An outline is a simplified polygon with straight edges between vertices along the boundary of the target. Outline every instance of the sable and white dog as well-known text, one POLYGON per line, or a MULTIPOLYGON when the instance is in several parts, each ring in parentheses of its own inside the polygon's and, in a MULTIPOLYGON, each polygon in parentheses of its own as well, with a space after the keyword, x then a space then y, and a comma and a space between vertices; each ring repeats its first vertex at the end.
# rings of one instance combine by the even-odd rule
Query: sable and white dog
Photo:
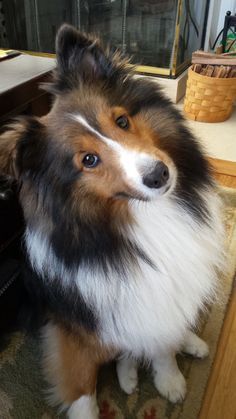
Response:
POLYGON ((151 362, 155 386, 160 393, 174 403, 183 400, 186 390, 185 380, 178 368, 175 356, 180 350, 201 358, 208 354, 207 345, 193 333, 199 312, 214 297, 216 288, 216 273, 222 262, 222 239, 223 231, 220 218, 220 204, 208 164, 196 140, 186 127, 182 117, 153 81, 136 78, 128 64, 119 55, 103 49, 98 40, 87 37, 65 24, 57 35, 57 67, 52 84, 46 87, 56 96, 50 114, 42 118, 25 117, 16 121, 0 138, 0 167, 2 172, 16 177, 20 187, 20 199, 26 222, 25 240, 29 262, 26 284, 37 306, 47 317, 47 325, 44 332, 45 370, 52 387, 53 400, 68 408, 68 418, 87 419, 99 418, 95 394, 97 374, 100 365, 116 358, 118 379, 123 390, 130 395, 137 385, 137 359, 145 359, 151 362))

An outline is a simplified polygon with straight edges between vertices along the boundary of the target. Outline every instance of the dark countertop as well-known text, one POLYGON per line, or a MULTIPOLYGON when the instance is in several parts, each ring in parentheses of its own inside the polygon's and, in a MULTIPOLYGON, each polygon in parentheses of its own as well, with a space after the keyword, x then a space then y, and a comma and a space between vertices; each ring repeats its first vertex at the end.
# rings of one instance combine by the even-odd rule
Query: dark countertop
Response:
POLYGON ((0 62, 0 95, 25 83, 31 80, 39 77, 51 71, 55 68, 56 63, 55 59, 51 58, 41 57, 22 54, 16 57, 7 59, 0 62))

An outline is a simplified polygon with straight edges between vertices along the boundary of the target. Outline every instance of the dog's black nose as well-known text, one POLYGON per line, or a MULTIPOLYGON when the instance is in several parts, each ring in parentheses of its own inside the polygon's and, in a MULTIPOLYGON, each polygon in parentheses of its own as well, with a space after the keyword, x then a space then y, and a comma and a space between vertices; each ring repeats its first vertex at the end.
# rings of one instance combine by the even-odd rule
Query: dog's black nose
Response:
POLYGON ((169 178, 169 171, 167 166, 162 162, 158 162, 153 170, 149 173, 143 177, 143 184, 150 188, 154 188, 158 189, 166 184, 169 178))

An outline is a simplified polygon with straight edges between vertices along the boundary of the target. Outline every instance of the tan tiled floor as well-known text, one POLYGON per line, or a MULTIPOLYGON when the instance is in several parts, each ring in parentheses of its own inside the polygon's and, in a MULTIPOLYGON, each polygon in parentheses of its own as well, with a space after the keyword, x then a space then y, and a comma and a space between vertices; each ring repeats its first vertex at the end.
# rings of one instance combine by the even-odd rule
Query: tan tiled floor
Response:
MULTIPOLYGON (((189 126, 195 134, 199 139, 206 151, 209 156, 215 158, 224 160, 228 160, 236 162, 236 106, 233 113, 230 118, 226 121, 219 123, 203 123, 189 120, 188 122, 189 126)), ((177 104, 177 108, 179 108, 182 112, 183 108, 183 100, 177 104)))

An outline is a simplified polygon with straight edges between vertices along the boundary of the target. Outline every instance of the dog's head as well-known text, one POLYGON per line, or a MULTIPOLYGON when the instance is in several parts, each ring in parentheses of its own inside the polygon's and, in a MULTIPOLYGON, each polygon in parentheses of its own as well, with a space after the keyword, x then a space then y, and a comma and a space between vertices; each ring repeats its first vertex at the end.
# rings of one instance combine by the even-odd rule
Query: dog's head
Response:
POLYGON ((78 206, 83 209, 84 214, 97 211, 98 204, 101 211, 113 202, 127 202, 129 198, 145 200, 159 199, 161 195, 170 194, 178 196, 187 203, 193 193, 202 185, 208 181, 208 168, 196 142, 184 126, 180 115, 162 94, 156 82, 148 79, 136 77, 130 65, 116 53, 103 49, 98 40, 87 37, 68 25, 63 25, 58 34, 56 43, 57 63, 53 83, 45 87, 55 95, 55 100, 51 111, 47 116, 40 119, 32 117, 18 120, 0 139, 0 170, 16 177, 22 183, 22 194, 26 196, 24 206, 26 214, 30 202, 35 211, 39 207, 45 212, 55 210, 55 202, 66 210, 65 203, 69 202, 76 212, 78 206))

